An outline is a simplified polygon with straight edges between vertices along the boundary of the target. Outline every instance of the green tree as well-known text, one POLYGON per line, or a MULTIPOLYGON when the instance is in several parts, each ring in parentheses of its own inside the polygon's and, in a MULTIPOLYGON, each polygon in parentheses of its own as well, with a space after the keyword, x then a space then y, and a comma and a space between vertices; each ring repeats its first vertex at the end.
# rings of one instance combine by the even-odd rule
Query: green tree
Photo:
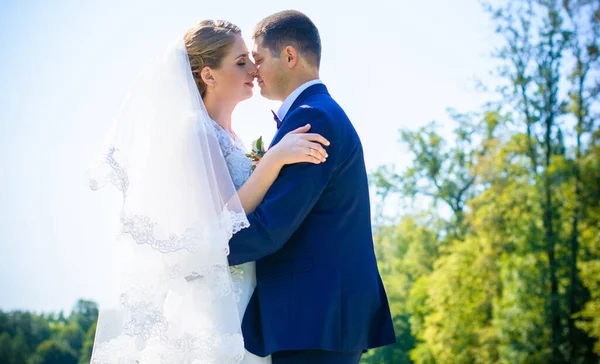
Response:
POLYGON ((372 183, 383 200, 391 194, 400 194, 406 198, 413 198, 419 196, 431 198, 436 204, 440 201, 450 208, 453 214, 451 221, 447 226, 448 233, 457 234, 461 233, 465 202, 474 195, 476 178, 473 174, 473 164, 480 152, 476 147, 478 138, 476 133, 478 124, 473 122, 473 115, 461 114, 449 109, 450 116, 456 121, 456 127, 453 132, 454 140, 447 140, 438 133, 439 125, 433 122, 415 131, 408 129, 401 129, 401 141, 407 145, 414 161, 404 171, 399 172, 387 166, 380 167, 371 177, 372 183))
POLYGON ((31 364, 77 364, 77 356, 73 350, 64 344, 51 340, 47 340, 40 344, 37 348, 31 360, 31 364))
POLYGON ((85 300, 81 299, 76 304, 73 309, 69 318, 69 321, 74 321, 81 329, 83 333, 87 333, 90 327, 97 321, 98 315, 98 305, 94 302, 89 300, 85 300))
POLYGON ((417 279, 430 273, 433 268, 433 264, 438 254, 439 238, 437 233, 431 230, 431 226, 441 225, 435 218, 421 216, 404 216, 397 226, 379 228, 375 240, 375 245, 379 267, 388 296, 396 333, 397 344, 373 350, 363 356, 362 363, 411 363, 410 352, 415 346, 416 340, 413 335, 410 321, 411 315, 407 302, 409 292, 417 279))
POLYGON ((13 349, 12 340, 10 336, 7 332, 3 332, 0 336, 0 363, 14 363, 14 354, 13 349))
MULTIPOLYGON (((589 137, 593 138, 596 120, 591 113, 591 108, 600 91, 598 81, 594 80, 591 74, 597 68, 600 57, 599 45, 600 37, 600 7, 597 1, 563 1, 563 6, 567 18, 571 25, 571 38, 569 50, 575 61, 569 76, 572 84, 569 94, 568 110, 574 117, 576 121, 574 154, 572 163, 573 179, 573 201, 571 231, 569 239, 570 249, 569 263, 570 283, 567 293, 569 298, 568 307, 569 312, 568 323, 569 357, 573 358, 587 355, 583 351, 589 347, 589 339, 579 331, 575 322, 578 312, 582 309, 585 302, 589 298, 589 294, 580 278, 579 269, 582 221, 585 227, 585 218, 584 211, 586 204, 584 200, 584 189, 589 188, 582 176, 582 163, 589 149, 585 146, 593 147, 593 142, 588 144, 584 141, 589 137), (577 345, 582 341, 587 341, 588 345, 584 346, 577 345)), ((588 332, 598 339, 598 333, 588 332)))
POLYGON ((487 7, 497 25, 497 32, 504 37, 505 45, 496 55, 503 63, 499 75, 507 81, 503 90, 503 108, 509 111, 514 125, 519 125, 524 129, 526 150, 532 181, 539 190, 540 216, 543 228, 544 269, 539 272, 546 277, 548 287, 545 315, 550 334, 550 361, 555 362, 595 362, 596 358, 589 355, 590 339, 574 325, 575 314, 588 297, 579 278, 579 258, 582 253, 580 227, 582 208, 582 181, 580 171, 580 162, 587 146, 585 142, 592 130, 594 122, 589 114, 597 95, 597 82, 589 75, 597 71, 597 26, 600 7, 599 1, 525 0, 509 0, 496 7, 487 7))
POLYGON ((85 338, 85 334, 81 327, 75 323, 71 323, 67 325, 62 327, 61 327, 56 336, 56 340, 64 344, 69 346, 74 352, 78 353, 81 351, 85 338))
MULTIPOLYGON (((414 157, 414 162, 401 172, 390 166, 383 166, 370 176, 384 205, 388 196, 395 194, 407 199, 422 196, 444 203, 453 214, 441 224, 408 224, 408 216, 401 216, 397 225, 376 225, 376 250, 382 275, 388 291, 399 344, 367 354, 362 362, 473 363, 597 363, 600 352, 600 226, 600 139, 598 98, 600 94, 599 68, 600 0, 506 0, 487 7, 505 44, 496 55, 501 62, 499 72, 501 99, 488 104, 483 114, 450 114, 457 125, 452 136, 445 136, 434 123, 414 131, 402 129, 402 140, 414 157), (411 234, 424 226, 435 236, 435 245, 422 244, 428 239, 411 234), (420 244, 425 253, 413 260, 408 253, 420 244)), ((439 217, 437 209, 426 213, 439 217)))
POLYGON ((28 347, 25 336, 22 331, 19 330, 13 339, 12 342, 14 361, 15 364, 21 364, 25 363, 31 354, 31 349, 28 347))
MULTIPOLYGON (((576 325, 595 339, 594 352, 600 356, 600 232, 600 196, 600 148, 596 143, 590 149, 590 153, 582 158, 581 164, 581 173, 583 185, 587 187, 582 190, 583 200, 581 227, 581 242, 588 242, 584 246, 586 259, 579 262, 582 282, 589 292, 591 297, 584 305, 583 310, 574 316, 578 319, 576 325)), ((598 140, 599 134, 594 140, 598 140)))
POLYGON ((97 325, 97 322, 94 322, 90 327, 87 332, 85 338, 81 351, 79 360, 79 364, 90 364, 91 357, 95 336, 96 329, 97 325))
POLYGON ((28 348, 35 348, 42 342, 50 338, 51 334, 50 324, 43 316, 34 314, 29 312, 19 311, 14 311, 6 314, 7 324, 6 331, 13 337, 18 333, 16 332, 21 331, 25 337, 28 348))

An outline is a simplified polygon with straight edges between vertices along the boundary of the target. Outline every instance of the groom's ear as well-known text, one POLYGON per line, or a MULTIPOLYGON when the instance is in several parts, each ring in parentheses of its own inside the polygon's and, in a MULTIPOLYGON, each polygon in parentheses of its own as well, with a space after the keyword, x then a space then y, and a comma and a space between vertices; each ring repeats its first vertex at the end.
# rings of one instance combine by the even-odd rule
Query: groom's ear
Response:
POLYGON ((286 64, 289 69, 292 69, 298 62, 298 53, 296 49, 292 46, 286 46, 282 52, 280 59, 286 64))
POLYGON ((208 67, 204 67, 200 73, 202 79, 207 86, 215 86, 216 81, 215 80, 210 68, 208 67))

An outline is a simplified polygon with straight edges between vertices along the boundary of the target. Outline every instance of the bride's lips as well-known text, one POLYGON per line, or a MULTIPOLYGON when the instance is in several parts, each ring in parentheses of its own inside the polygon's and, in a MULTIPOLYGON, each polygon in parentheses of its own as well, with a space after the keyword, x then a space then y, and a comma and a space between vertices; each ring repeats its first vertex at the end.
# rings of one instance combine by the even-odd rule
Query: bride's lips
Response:
POLYGON ((246 82, 245 85, 250 87, 253 88, 254 86, 253 82, 246 82))

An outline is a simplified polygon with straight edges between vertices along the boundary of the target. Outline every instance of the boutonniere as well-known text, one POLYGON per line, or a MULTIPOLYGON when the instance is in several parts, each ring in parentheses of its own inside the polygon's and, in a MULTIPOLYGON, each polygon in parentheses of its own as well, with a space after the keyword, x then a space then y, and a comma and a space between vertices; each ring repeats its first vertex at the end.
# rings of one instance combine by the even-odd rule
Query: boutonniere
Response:
POLYGON ((256 167, 256 166, 262 158, 266 152, 264 149, 264 144, 261 136, 251 144, 251 152, 245 155, 252 160, 252 170, 254 171, 256 167))

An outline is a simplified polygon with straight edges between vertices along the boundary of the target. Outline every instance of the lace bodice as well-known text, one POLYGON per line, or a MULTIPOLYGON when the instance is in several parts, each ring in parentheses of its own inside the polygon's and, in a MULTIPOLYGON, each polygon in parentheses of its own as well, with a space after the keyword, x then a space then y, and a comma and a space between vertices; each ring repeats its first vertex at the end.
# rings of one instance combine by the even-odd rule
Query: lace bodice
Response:
POLYGON ((215 122, 213 120, 212 122, 215 128, 216 134, 228 168, 236 190, 240 189, 242 185, 246 182, 252 172, 252 161, 246 156, 247 151, 242 142, 239 138, 232 139, 228 132, 215 122))

